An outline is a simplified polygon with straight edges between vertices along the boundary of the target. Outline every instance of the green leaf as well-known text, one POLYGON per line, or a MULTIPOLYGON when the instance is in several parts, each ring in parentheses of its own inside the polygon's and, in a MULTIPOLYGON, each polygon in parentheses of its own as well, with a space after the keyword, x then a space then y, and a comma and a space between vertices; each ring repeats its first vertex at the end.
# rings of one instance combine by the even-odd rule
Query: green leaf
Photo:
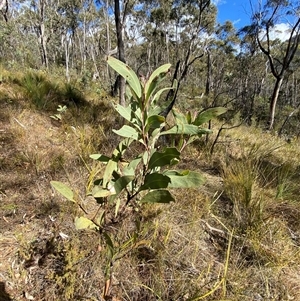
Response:
POLYGON ((163 116, 157 115, 153 115, 147 118, 146 131, 147 132, 151 129, 160 128, 161 125, 165 122, 165 118, 163 116))
POLYGON ((138 165, 141 161, 142 159, 142 155, 144 154, 141 154, 139 155, 135 158, 129 163, 128 168, 131 168, 135 170, 138 165))
POLYGON ((140 82, 136 74, 135 73, 129 66, 117 59, 109 56, 107 59, 108 64, 127 81, 130 86, 137 96, 139 98, 141 98, 142 94, 142 90, 140 82))
POLYGON ((225 113, 227 110, 226 108, 222 107, 213 107, 215 108, 210 108, 204 111, 199 113, 195 119, 195 120, 193 123, 194 125, 199 126, 220 115, 225 113))
POLYGON ((174 198, 168 190, 155 190, 151 191, 142 198, 140 202, 143 203, 166 203, 175 202, 175 200, 174 198))
POLYGON ((130 176, 126 175, 128 176, 123 176, 118 179, 114 184, 114 188, 115 192, 114 193, 109 199, 109 201, 112 201, 116 199, 117 197, 122 191, 135 177, 134 176, 130 176))
POLYGON ((92 194, 94 198, 102 198, 110 196, 114 194, 115 194, 115 190, 113 189, 110 190, 108 189, 97 186, 95 186, 92 191, 92 194))
POLYGON ((107 163, 110 159, 110 158, 104 155, 100 154, 91 154, 90 157, 91 159, 96 160, 101 162, 105 162, 107 163))
POLYGON ((171 181, 169 185, 168 184, 168 188, 197 188, 205 183, 205 178, 200 173, 188 170, 182 171, 169 170, 164 172, 164 176, 165 175, 169 177, 171 181))
POLYGON ((132 121, 133 123, 135 120, 135 123, 140 124, 141 124, 142 117, 140 105, 136 102, 132 102, 130 105, 130 106, 132 113, 132 117, 131 115, 132 121))
POLYGON ((115 108, 118 113, 125 119, 130 122, 136 127, 139 129, 140 129, 141 125, 141 111, 136 102, 133 102, 129 105, 131 106, 125 107, 123 106, 118 104, 115 108))
POLYGON ((132 113, 133 113, 130 107, 125 107, 119 104, 117 104, 115 108, 116 108, 117 112, 124 118, 128 121, 131 121, 132 119, 132 113))
POLYGON ((171 64, 165 64, 156 69, 151 75, 145 85, 145 88, 144 88, 146 96, 146 103, 147 103, 153 92, 154 92, 158 85, 165 77, 169 71, 171 66, 171 64))
POLYGON ((75 220, 75 227, 77 230, 86 229, 99 229, 99 227, 89 219, 85 217, 76 217, 75 220))
POLYGON ((108 182, 109 182, 112 176, 113 172, 117 170, 118 168, 118 164, 116 160, 110 159, 105 169, 103 177, 103 186, 105 189, 108 182))
POLYGON ((152 100, 153 104, 154 103, 159 100, 160 97, 163 92, 168 90, 175 89, 172 87, 166 87, 168 88, 163 88, 158 91, 154 96, 152 100))
POLYGON ((173 109, 172 112, 175 118, 176 122, 176 124, 188 124, 188 119, 187 121, 186 115, 185 115, 179 111, 175 109, 173 109))
POLYGON ((170 183, 170 179, 168 176, 158 173, 150 173, 152 174, 147 174, 145 178, 144 183, 139 189, 140 191, 148 189, 154 189, 167 188, 169 183, 170 183))
POLYGON ((120 136, 127 138, 132 138, 130 139, 138 140, 138 132, 133 128, 127 125, 125 125, 119 130, 113 130, 113 132, 114 132, 120 136))
POLYGON ((179 159, 180 153, 176 148, 166 148, 164 152, 154 152, 149 161, 148 168, 151 169, 156 168, 154 167, 165 166, 171 164, 172 160, 176 158, 177 159, 179 159))
POLYGON ((62 195, 69 200, 75 203, 77 202, 74 199, 74 194, 73 192, 68 186, 61 182, 57 181, 51 181, 50 183, 53 188, 62 195))
POLYGON ((125 168, 124 166, 123 173, 126 176, 133 176, 135 175, 135 171, 138 165, 141 161, 142 159, 142 155, 139 156, 135 158, 131 161, 130 162, 125 168))
POLYGON ((174 134, 185 135, 198 135, 203 133, 203 129, 198 127, 198 126, 191 124, 177 124, 170 129, 161 133, 160 135, 174 134))
POLYGON ((117 146, 113 152, 113 157, 115 161, 117 161, 122 157, 126 150, 134 140, 129 138, 126 138, 120 142, 118 146, 117 146))
POLYGON ((114 188, 115 186, 116 195, 117 195, 131 182, 134 178, 134 176, 123 176, 119 178, 115 183, 114 188))
POLYGON ((149 111, 148 117, 155 115, 159 115, 162 111, 162 108, 158 106, 154 106, 156 107, 152 107, 149 111))

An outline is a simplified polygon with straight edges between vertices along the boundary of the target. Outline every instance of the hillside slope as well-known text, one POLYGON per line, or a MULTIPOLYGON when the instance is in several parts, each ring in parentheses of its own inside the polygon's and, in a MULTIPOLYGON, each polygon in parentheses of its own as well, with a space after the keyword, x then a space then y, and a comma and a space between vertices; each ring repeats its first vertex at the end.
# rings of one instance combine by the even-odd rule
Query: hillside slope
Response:
POLYGON ((50 180, 58 180, 67 183, 77 191, 88 214, 93 215, 97 209, 97 204, 85 194, 96 175, 103 171, 103 166, 89 159, 89 154, 96 152, 109 153, 117 143, 110 129, 120 127, 108 99, 88 96, 86 102, 80 105, 68 104, 68 108, 60 121, 50 118, 56 113, 55 108, 66 101, 63 96, 53 99, 50 106, 37 108, 21 85, 11 82, 4 82, 0 86, 0 283, 6 286, 0 290, 0 300, 103 300, 103 291, 107 300, 263 300, 300 300, 300 198, 299 189, 300 155, 299 144, 296 140, 289 144, 257 129, 241 127, 223 132, 212 155, 208 152, 218 129, 218 123, 213 124, 214 132, 207 144, 195 144, 184 153, 181 167, 202 171, 207 180, 205 185, 196 189, 174 191, 177 202, 167 205, 144 205, 139 213, 132 213, 108 230, 114 235, 115 257, 112 276, 109 283, 106 275, 108 251, 97 233, 93 231, 75 231, 74 218, 81 212, 71 203, 64 199, 51 189, 50 180), (131 239, 134 234, 137 238, 133 244, 131 239))

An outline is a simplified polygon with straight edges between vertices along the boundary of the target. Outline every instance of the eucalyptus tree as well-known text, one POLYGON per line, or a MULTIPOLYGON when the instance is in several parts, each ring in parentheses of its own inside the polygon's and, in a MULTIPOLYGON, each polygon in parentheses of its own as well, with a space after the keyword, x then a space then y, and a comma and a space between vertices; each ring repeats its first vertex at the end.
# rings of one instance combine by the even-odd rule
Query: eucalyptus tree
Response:
POLYGON ((240 41, 236 34, 236 31, 231 21, 227 21, 223 24, 218 24, 215 29, 215 34, 211 36, 205 50, 206 58, 206 74, 205 91, 205 95, 208 96, 212 93, 214 97, 215 96, 227 92, 232 94, 236 89, 232 89, 230 85, 230 79, 233 72, 237 50, 240 41))
POLYGON ((28 17, 25 17, 23 6, 23 1, 4 1, 1 2, 3 18, 0 17, 0 54, 1 60, 8 65, 20 64, 24 65, 29 63, 30 66, 37 66, 37 59, 39 56, 37 41, 33 37, 33 33, 31 28, 29 25, 28 17))
POLYGON ((270 66, 270 70, 275 80, 273 91, 271 95, 270 100, 268 127, 271 131, 274 127, 275 113, 279 95, 284 79, 294 59, 300 40, 300 6, 298 0, 266 0, 264 1, 260 1, 256 9, 252 4, 253 9, 252 18, 252 25, 244 27, 244 32, 254 37, 257 46, 267 58, 270 66), (281 42, 280 47, 280 51, 278 51, 278 45, 274 33, 278 27, 279 24, 285 24, 290 28, 286 34, 286 41, 281 42))
POLYGON ((190 0, 186 1, 172 0, 165 1, 159 0, 144 0, 140 2, 145 12, 145 18, 147 18, 148 24, 144 31, 144 36, 149 46, 148 48, 152 55, 147 55, 148 60, 147 64, 150 71, 158 65, 169 61, 175 68, 173 80, 177 79, 177 89, 173 92, 168 94, 167 99, 170 104, 162 114, 167 114, 172 107, 182 86, 183 81, 188 79, 188 75, 197 61, 204 56, 206 48, 209 42, 209 37, 214 33, 217 10, 215 6, 211 4, 211 1, 205 0, 190 0))

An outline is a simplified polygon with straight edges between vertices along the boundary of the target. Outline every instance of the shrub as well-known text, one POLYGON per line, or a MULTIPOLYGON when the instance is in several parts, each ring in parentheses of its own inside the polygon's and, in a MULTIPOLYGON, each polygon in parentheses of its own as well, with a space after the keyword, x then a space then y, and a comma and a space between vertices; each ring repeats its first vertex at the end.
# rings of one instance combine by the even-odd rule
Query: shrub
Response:
MULTIPOLYGON (((112 130, 122 139, 110 156, 99 154, 93 154, 89 157, 106 165, 102 178, 94 180, 94 187, 88 194, 93 197, 99 206, 93 218, 83 216, 75 218, 75 225, 77 229, 83 229, 90 228, 99 230, 107 247, 108 264, 105 272, 109 286, 111 278, 111 271, 113 264, 129 245, 134 245, 139 231, 133 230, 133 234, 129 235, 129 239, 116 245, 109 230, 109 226, 118 222, 128 214, 140 211, 144 203, 169 203, 175 200, 169 190, 175 188, 197 188, 205 182, 204 177, 198 172, 187 170, 177 170, 172 168, 180 161, 180 154, 186 146, 211 131, 202 127, 203 124, 212 118, 225 112, 225 108, 214 108, 198 113, 193 116, 189 111, 186 115, 174 110, 175 125, 166 131, 166 119, 159 114, 163 111, 156 103, 163 92, 175 88, 173 87, 158 89, 159 85, 169 72, 170 64, 166 64, 156 69, 146 82, 141 82, 130 67, 111 57, 107 59, 109 65, 125 78, 128 84, 127 97, 130 101, 127 107, 120 105, 115 106, 116 111, 123 117, 126 122, 119 130, 112 130), (159 138, 167 135, 179 136, 177 144, 170 147, 160 145, 159 138)), ((51 185, 66 198, 75 203, 85 211, 76 194, 67 186, 60 182, 52 181, 51 185)))

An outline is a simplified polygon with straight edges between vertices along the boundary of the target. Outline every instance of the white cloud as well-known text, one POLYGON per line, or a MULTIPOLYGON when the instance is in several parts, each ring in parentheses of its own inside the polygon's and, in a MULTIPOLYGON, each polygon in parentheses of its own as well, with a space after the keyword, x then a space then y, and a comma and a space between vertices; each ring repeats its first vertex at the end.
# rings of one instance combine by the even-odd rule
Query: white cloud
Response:
POLYGON ((226 3, 226 1, 224 0, 212 0, 212 4, 216 6, 221 5, 226 3))
POLYGON ((241 20, 241 18, 238 19, 233 21, 232 24, 234 25, 238 24, 241 20))
MULTIPOLYGON (((286 41, 290 37, 291 29, 290 25, 286 23, 279 23, 281 24, 277 24, 271 29, 269 34, 270 40, 273 40, 278 39, 282 41, 286 41)), ((264 30, 260 35, 260 38, 264 40, 266 39, 266 34, 264 30)))

